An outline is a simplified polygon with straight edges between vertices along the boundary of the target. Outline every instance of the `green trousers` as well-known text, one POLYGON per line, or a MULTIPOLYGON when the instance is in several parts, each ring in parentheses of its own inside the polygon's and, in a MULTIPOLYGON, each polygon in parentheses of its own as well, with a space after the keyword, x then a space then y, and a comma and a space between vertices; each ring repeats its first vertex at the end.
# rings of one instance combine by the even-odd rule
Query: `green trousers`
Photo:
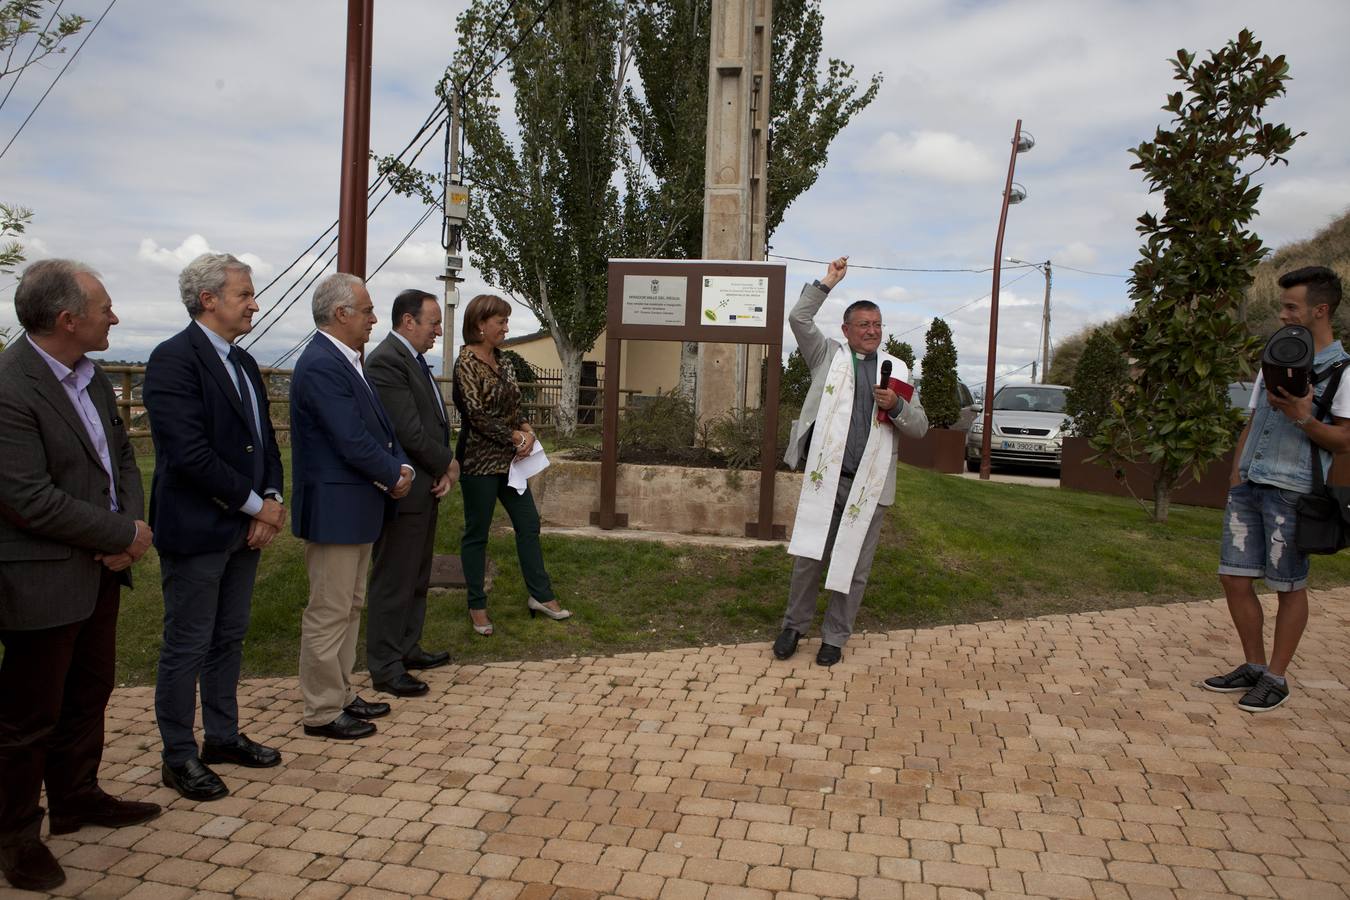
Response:
POLYGON ((532 494, 528 488, 522 495, 508 486, 506 475, 462 475, 459 481, 464 504, 465 530, 461 545, 461 560, 467 588, 468 605, 469 609, 485 609, 488 602, 484 586, 488 535, 496 504, 499 500, 510 517, 515 534, 517 554, 523 577, 530 596, 543 604, 556 599, 543 559, 540 541, 540 520, 532 494))

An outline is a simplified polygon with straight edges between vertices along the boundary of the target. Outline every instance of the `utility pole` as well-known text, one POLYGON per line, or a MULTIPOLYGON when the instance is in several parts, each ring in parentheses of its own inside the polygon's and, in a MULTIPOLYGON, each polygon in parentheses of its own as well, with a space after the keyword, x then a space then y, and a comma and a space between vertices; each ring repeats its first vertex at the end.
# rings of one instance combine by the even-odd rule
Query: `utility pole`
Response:
MULTIPOLYGON (((748 260, 764 258, 765 165, 771 50, 772 0, 713 0, 711 14, 703 246, 704 259, 748 260)), ((704 422, 745 405, 751 362, 743 347, 734 344, 700 343, 695 404, 698 418, 704 422)))
MULTIPOLYGON (((457 285, 464 280, 458 273, 463 269, 462 244, 462 232, 468 209, 468 189, 462 185, 462 173, 460 169, 460 90, 451 82, 447 82, 448 98, 450 113, 447 129, 447 144, 445 156, 443 207, 444 223, 442 244, 445 251, 445 274, 437 277, 444 284, 444 297, 442 351, 442 376, 450 376, 454 361, 454 327, 455 311, 460 300, 457 285)), ((442 394, 447 395, 448 387, 442 384, 442 394)))
POLYGON ((1050 306, 1051 284, 1052 277, 1051 272, 1051 261, 1047 260, 1044 264, 1043 273, 1045 277, 1045 287, 1042 330, 1042 372, 1041 383, 1047 383, 1050 369, 1050 306))
POLYGON ((348 0, 346 59, 337 270, 365 279, 368 193, 368 177, 373 15, 374 0, 348 0))

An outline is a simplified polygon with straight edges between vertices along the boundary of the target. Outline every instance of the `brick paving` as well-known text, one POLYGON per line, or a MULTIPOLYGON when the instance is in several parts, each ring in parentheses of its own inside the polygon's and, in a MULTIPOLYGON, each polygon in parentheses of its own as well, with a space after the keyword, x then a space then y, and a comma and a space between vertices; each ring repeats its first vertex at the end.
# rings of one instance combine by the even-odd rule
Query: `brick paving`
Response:
POLYGON ((375 739, 343 744, 305 738, 298 725, 301 703, 294 678, 249 681, 240 691, 246 732, 284 751, 284 766, 264 771, 218 766, 234 794, 218 802, 191 804, 158 784, 159 749, 149 687, 117 690, 109 710, 103 785, 112 792, 168 804, 165 815, 144 827, 86 830, 49 841, 70 875, 62 895, 140 898, 514 898, 532 900, 607 897, 707 900, 831 897, 871 900, 1021 896, 1137 900, 1166 897, 1347 897, 1350 876, 1350 589, 1318 593, 1285 708, 1255 717, 1235 709, 1236 697, 1205 692, 1196 681, 1233 665, 1234 641, 1222 601, 859 635, 833 670, 815 667, 813 639, 790 662, 774 662, 765 643, 618 656, 441 668, 426 674, 434 690, 427 698, 398 701, 375 739))

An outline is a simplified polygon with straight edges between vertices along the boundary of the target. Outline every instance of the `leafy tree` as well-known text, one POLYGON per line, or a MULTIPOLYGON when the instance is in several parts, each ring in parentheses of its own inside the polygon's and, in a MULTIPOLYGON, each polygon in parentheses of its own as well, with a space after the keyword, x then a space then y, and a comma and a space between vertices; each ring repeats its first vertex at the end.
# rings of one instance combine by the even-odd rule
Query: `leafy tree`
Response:
POLYGON ((886 353, 905 362, 910 372, 910 379, 914 378, 916 356, 912 347, 908 342, 900 341, 892 335, 888 335, 882 349, 886 353))
POLYGON ((926 334, 925 344, 926 350, 923 360, 922 404, 931 428, 949 428, 958 421, 960 414, 957 372, 957 356, 951 329, 943 319, 935 318, 926 334))
POLYGON ((1079 363, 1084 353, 1089 339, 1100 330, 1115 331, 1126 317, 1122 315, 1097 324, 1085 326, 1055 344, 1051 364, 1045 383, 1071 385, 1079 363))
POLYGON ((788 357, 780 383, 780 405, 790 405, 802 407, 811 382, 811 372, 798 349, 794 349, 788 357))
POLYGON ((1230 408, 1226 385, 1238 378, 1256 343, 1240 318, 1244 295, 1265 249, 1260 238, 1247 228, 1263 189, 1251 177, 1267 165, 1281 163, 1300 135, 1263 117, 1265 106, 1284 93, 1289 74, 1285 58, 1261 54, 1261 43, 1246 29, 1202 63, 1183 48, 1171 62, 1183 90, 1169 95, 1163 109, 1172 114, 1172 126, 1131 151, 1152 192, 1163 192, 1164 213, 1140 215, 1137 229, 1146 239, 1130 280, 1134 308, 1118 332, 1118 340, 1134 363, 1133 377, 1093 440, 1093 447, 1112 460, 1144 459, 1155 466, 1153 519, 1166 522, 1173 487, 1223 455, 1231 445, 1240 414, 1230 408))
POLYGON ((1091 332, 1073 374, 1072 382, 1065 399, 1066 412, 1072 419, 1072 432, 1075 436, 1091 438, 1097 434, 1102 422, 1111 413, 1111 404, 1127 382, 1128 370, 1125 359, 1109 328, 1097 328, 1091 332))
MULTIPOLYGON (((642 90, 626 89, 634 141, 655 182, 644 185, 646 255, 694 259, 702 257, 703 214, 711 7, 711 0, 640 0, 633 47, 634 63, 641 78, 642 90)), ((772 58, 770 67, 766 237, 772 235, 795 199, 813 185, 828 158, 828 147, 853 117, 873 102, 880 88, 881 75, 873 75, 865 89, 853 79, 853 66, 833 57, 821 66, 823 16, 819 0, 775 0, 771 26, 772 58)), ((682 355, 680 389, 692 394, 697 344, 688 343, 682 355)))
MULTIPOLYGON (((4 59, 0 66, 0 89, 4 92, 1 109, 25 70, 51 54, 64 52, 63 42, 80 31, 88 19, 77 15, 59 15, 60 3, 55 0, 8 0, 0 4, 0 54, 4 59), (49 15, 45 8, 54 6, 49 15)), ((17 239, 33 216, 32 211, 23 207, 0 203, 0 273, 9 273, 24 260, 23 246, 17 239)))
MULTIPOLYGON (((460 60, 494 59, 514 48, 506 64, 514 90, 514 114, 506 117, 489 85, 463 97, 463 128, 470 152, 464 161, 464 172, 477 191, 464 234, 483 274, 531 310, 552 335, 563 369, 558 427, 566 435, 575 430, 583 356, 605 325, 607 258, 626 255, 624 209, 614 177, 622 166, 625 110, 621 90, 632 55, 627 35, 631 22, 620 0, 475 0, 459 18, 460 60), (518 139, 507 138, 502 119, 518 122, 518 139)), ((449 77, 461 82, 468 73, 456 72, 449 77)), ((448 79, 439 87, 443 95, 449 88, 448 79)))

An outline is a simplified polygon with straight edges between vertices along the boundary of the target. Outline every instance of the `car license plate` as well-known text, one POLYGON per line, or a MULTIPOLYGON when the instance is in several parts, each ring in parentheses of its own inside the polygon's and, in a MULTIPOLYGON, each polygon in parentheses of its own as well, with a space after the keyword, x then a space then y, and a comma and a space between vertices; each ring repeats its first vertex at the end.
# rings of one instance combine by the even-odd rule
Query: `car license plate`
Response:
POLYGON ((1039 443, 1023 441, 1008 441, 1006 440, 1002 442, 1002 449, 1006 451, 1019 451, 1032 452, 1043 451, 1045 448, 1039 443))

